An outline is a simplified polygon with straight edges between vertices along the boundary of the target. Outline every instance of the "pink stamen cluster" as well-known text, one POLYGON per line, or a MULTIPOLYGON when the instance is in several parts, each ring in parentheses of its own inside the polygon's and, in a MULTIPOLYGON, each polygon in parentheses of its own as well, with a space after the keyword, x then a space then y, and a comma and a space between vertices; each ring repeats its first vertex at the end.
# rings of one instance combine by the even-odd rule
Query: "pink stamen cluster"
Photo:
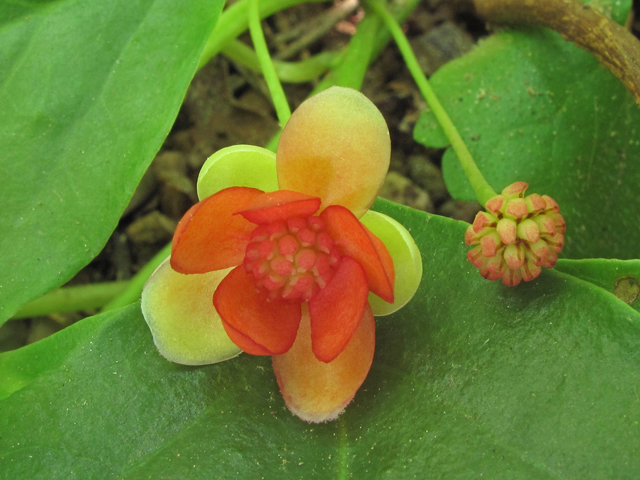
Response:
POLYGON ((519 284, 521 280, 531 281, 541 273, 541 267, 552 268, 556 263, 558 256, 564 245, 565 223, 557 204, 551 197, 534 194, 524 197, 528 184, 524 182, 517 182, 503 189, 501 194, 490 199, 485 206, 488 211, 479 212, 473 223, 466 231, 465 239, 466 245, 476 245, 466 256, 479 269, 482 276, 490 280, 496 280, 500 278, 505 285, 512 286, 519 284))
POLYGON ((257 287, 268 289, 270 300, 281 299, 296 301, 308 301, 331 281, 337 268, 341 256, 331 236, 325 231, 323 221, 318 216, 310 216, 306 218, 298 217, 259 226, 252 232, 244 261, 245 272, 253 274, 257 287))

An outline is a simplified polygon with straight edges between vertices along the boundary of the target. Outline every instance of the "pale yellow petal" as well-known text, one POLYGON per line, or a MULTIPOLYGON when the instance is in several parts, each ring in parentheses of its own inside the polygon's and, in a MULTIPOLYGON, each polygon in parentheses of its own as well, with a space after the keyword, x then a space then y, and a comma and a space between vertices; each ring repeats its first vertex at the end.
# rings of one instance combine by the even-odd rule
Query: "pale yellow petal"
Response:
POLYGON ((201 200, 222 190, 229 187, 238 186, 255 188, 267 192, 278 190, 278 184, 277 180, 275 154, 268 150, 260 147, 248 145, 234 145, 220 150, 210 156, 201 168, 197 183, 198 198, 201 200))
POLYGON ((160 353, 170 361, 186 365, 202 365, 220 362, 237 356, 241 351, 228 337, 212 302, 214 292, 218 285, 231 269, 220 270, 203 274, 186 275, 174 272, 168 260, 164 261, 149 279, 142 292, 142 312, 153 336, 154 342, 160 353))

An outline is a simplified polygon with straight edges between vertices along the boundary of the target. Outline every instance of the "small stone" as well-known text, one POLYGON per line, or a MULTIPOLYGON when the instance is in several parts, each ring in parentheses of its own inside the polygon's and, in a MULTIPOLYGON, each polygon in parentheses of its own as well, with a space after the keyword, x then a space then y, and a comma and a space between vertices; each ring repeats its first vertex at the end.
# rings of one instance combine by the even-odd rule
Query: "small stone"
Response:
POLYGON ((129 238, 134 244, 150 244, 170 241, 177 226, 177 222, 164 215, 157 211, 154 211, 136 220, 125 230, 129 238))
POLYGON ((416 209, 434 213, 434 206, 428 194, 409 179, 396 172, 389 172, 386 177, 385 182, 379 194, 382 197, 400 204, 406 205, 416 209))
POLYGON ((427 191, 433 202, 438 203, 447 199, 449 195, 445 184, 443 178, 441 170, 432 163, 424 156, 414 155, 409 158, 409 169, 412 180, 420 187, 427 191))
POLYGON ((434 73, 437 69, 446 63, 455 58, 463 55, 473 48, 474 42, 470 35, 452 22, 447 21, 436 27, 431 29, 426 33, 411 40, 411 44, 415 52, 419 63, 423 71, 429 76, 434 73))
POLYGON ((472 223, 477 213, 483 209, 478 202, 459 201, 455 200, 450 200, 439 206, 438 213, 441 215, 455 219, 464 221, 468 223, 472 223))
POLYGON ((161 187, 160 203, 162 212, 175 219, 181 218, 188 206, 198 201, 194 184, 187 174, 187 163, 186 156, 179 152, 175 151, 166 151, 157 155, 152 164, 151 169, 161 187))

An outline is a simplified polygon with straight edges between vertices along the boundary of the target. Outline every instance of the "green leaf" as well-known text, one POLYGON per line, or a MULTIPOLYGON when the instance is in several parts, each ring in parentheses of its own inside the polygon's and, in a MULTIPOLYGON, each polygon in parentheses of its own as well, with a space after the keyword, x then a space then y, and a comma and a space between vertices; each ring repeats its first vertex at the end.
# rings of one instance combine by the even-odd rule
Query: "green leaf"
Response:
POLYGON ((593 8, 598 9, 604 14, 619 24, 624 26, 629 18, 633 2, 632 0, 580 0, 589 5, 593 8))
POLYGON ((3 47, 0 56, 0 152, 0 232, 0 324, 27 301, 68 280, 102 249, 139 181, 173 124, 188 85, 195 71, 200 53, 222 7, 223 0, 196 0, 185 6, 169 0, 112 1, 106 2, 61 0, 47 3, 9 3, 0 7, 0 43, 3 47))
POLYGON ((414 300, 400 312, 377 319, 377 351, 369 377, 339 421, 314 426, 301 421, 286 411, 267 358, 246 356, 208 367, 185 367, 167 362, 157 353, 137 305, 88 319, 38 343, 0 356, 0 380, 16 391, 0 402, 0 467, 7 478, 277 478, 290 479, 362 478, 489 478, 493 479, 600 478, 633 479, 640 470, 639 384, 640 356, 640 314, 597 286, 556 271, 545 271, 538 280, 512 288, 482 279, 465 257, 464 224, 378 201, 377 207, 408 226, 420 247, 424 266, 423 282, 414 300))
POLYGON ((555 269, 592 283, 597 286, 614 295, 640 313, 640 304, 638 300, 640 293, 640 260, 593 259, 575 260, 566 260, 558 260, 555 269))
MULTIPOLYGON (((533 29, 495 34, 466 56, 448 64, 433 76, 432 84, 488 182, 498 191, 515 181, 527 181, 530 186, 528 193, 548 194, 558 202, 567 224, 566 244, 562 255, 567 258, 600 257, 635 258, 638 253, 636 238, 640 238, 640 190, 636 187, 640 181, 640 143, 639 139, 640 111, 624 87, 591 56, 550 31, 533 29)), ((446 183, 453 196, 460 199, 474 199, 474 195, 452 150, 448 150, 443 157, 443 171, 446 183)), ((427 145, 442 147, 442 140, 430 112, 424 112, 414 130, 416 140, 427 145)))

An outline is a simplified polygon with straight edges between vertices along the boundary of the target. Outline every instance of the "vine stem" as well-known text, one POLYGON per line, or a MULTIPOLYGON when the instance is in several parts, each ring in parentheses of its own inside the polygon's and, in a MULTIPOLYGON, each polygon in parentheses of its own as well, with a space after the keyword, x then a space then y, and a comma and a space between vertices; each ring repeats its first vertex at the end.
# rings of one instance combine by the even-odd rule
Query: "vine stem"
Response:
POLYGON ((127 286, 121 293, 114 297, 102 307, 101 312, 103 312, 126 306, 139 300, 145 283, 160 264, 170 256, 171 250, 171 242, 164 247, 143 267, 127 282, 127 286))
POLYGON ((59 288, 48 293, 28 303, 12 316, 11 320, 47 315, 54 313, 60 313, 71 312, 81 310, 92 310, 101 307, 115 296, 120 295, 127 287, 128 281, 119 281, 117 282, 108 282, 74 286, 59 288))
MULTIPOLYGON (((348 52, 344 49, 339 51, 319 53, 307 59, 295 62, 278 61, 274 59, 273 64, 279 78, 282 82, 295 83, 302 83, 312 81, 340 63, 348 52)), ((256 72, 261 72, 261 67, 257 55, 254 50, 242 42, 237 40, 232 40, 224 46, 221 52, 226 57, 235 62, 245 66, 256 72)))
POLYGON ((159 265, 171 254, 171 243, 169 243, 148 262, 134 277, 127 281, 107 282, 59 288, 48 293, 28 303, 12 316, 11 320, 66 312, 99 309, 103 312, 126 306, 139 300, 144 284, 159 265))
MULTIPOLYGON (((210 60, 221 51, 222 48, 230 41, 236 38, 248 28, 248 17, 249 3, 253 0, 239 0, 226 8, 222 13, 204 48, 199 62, 198 69, 202 68, 210 60)), ((308 3, 315 2, 319 3, 329 1, 327 0, 261 0, 260 5, 260 14, 261 18, 267 17, 274 13, 302 3, 308 3)))
POLYGON ((291 115, 291 111, 289 106, 283 89, 271 59, 261 25, 260 15, 258 5, 258 0, 251 0, 249 7, 249 25, 250 35, 265 79, 271 95, 276 111, 279 122, 284 127, 291 115))
POLYGON ((497 194, 485 179, 475 163, 466 145, 462 139, 458 131, 438 99, 421 69, 410 45, 400 26, 389 12, 384 4, 378 0, 367 0, 366 4, 381 18, 389 30, 401 53, 406 64, 418 87, 444 131, 452 146, 463 168, 465 175, 471 184, 479 202, 483 205, 491 198, 497 194))
POLYGON ((633 34, 598 10, 596 1, 592 7, 578 0, 549 0, 533 2, 522 0, 474 0, 477 12, 488 21, 511 25, 538 25, 553 29, 562 35, 564 39, 572 42, 592 54, 622 82, 640 107, 640 44, 633 34))

